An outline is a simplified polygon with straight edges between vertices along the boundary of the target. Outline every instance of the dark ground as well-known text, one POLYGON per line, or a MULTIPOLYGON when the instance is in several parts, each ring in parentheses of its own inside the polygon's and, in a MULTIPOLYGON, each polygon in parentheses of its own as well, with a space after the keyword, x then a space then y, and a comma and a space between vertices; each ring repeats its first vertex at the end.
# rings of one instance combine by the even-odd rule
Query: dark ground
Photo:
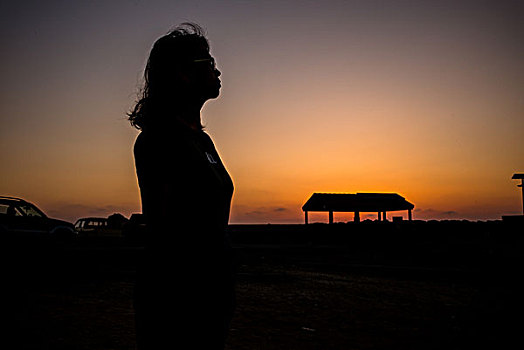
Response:
MULTIPOLYGON (((523 290, 520 286, 524 227, 496 221, 479 223, 457 222, 376 223, 321 225, 280 225, 232 226, 230 230, 238 261, 237 308, 227 345, 227 350, 256 349, 488 349, 521 348, 523 290)), ((132 296, 136 255, 141 251, 140 244, 120 238, 84 238, 68 243, 45 242, 14 250, 5 244, 3 257, 10 257, 2 266, 6 267, 3 303, 4 317, 12 328, 4 329, 17 343, 9 349, 135 349, 132 296)))

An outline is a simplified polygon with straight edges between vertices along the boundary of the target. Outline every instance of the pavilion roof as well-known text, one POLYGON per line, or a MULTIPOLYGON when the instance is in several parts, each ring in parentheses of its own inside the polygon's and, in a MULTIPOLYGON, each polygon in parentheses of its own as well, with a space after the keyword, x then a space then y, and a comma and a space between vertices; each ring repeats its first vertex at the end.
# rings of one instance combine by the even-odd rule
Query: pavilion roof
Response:
POLYGON ((358 193, 354 194, 342 193, 314 193, 302 207, 302 211, 322 211, 345 212, 379 212, 405 210, 413 209, 414 205, 406 200, 401 196, 395 193, 358 193))

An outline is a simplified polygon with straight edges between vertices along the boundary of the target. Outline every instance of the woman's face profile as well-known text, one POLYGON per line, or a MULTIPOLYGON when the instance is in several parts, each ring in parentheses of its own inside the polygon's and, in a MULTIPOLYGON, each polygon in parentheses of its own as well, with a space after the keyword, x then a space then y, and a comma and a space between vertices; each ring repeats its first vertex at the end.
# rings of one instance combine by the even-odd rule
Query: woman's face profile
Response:
POLYGON ((221 73, 216 67, 215 61, 214 59, 207 50, 198 50, 193 56, 189 63, 187 74, 187 80, 189 84, 189 89, 198 97, 204 100, 213 99, 218 97, 220 93, 221 83, 219 77, 221 73))

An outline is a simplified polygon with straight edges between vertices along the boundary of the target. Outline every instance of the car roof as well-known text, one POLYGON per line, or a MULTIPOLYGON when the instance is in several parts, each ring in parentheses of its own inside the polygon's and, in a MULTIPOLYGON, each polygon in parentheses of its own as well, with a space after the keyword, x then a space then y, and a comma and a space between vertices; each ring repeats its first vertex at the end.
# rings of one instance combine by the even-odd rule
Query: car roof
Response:
POLYGON ((5 196, 0 196, 0 201, 7 202, 13 202, 26 203, 30 203, 22 199, 17 197, 5 196))
POLYGON ((0 196, 0 199, 5 199, 18 200, 23 201, 23 199, 17 197, 7 196, 0 196))

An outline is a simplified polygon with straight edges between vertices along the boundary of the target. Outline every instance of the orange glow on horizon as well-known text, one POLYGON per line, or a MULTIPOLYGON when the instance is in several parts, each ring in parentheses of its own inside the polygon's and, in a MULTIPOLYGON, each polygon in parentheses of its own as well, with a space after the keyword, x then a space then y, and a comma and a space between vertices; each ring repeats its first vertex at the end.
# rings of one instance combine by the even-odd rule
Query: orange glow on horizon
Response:
MULTIPOLYGON (((194 19, 208 30, 212 53, 221 72, 222 87, 220 98, 207 102, 202 111, 203 121, 236 185, 231 214, 231 223, 303 223, 301 207, 313 192, 396 192, 415 204, 414 219, 500 219, 501 215, 522 213, 521 195, 510 175, 524 171, 523 105, 524 49, 522 35, 524 28, 515 6, 484 5, 474 6, 458 1, 435 5, 362 2, 295 3, 291 2, 245 2, 223 6, 218 3, 187 7, 183 2, 165 2, 161 6, 148 8, 146 17, 143 5, 99 3, 67 5, 57 3, 23 10, 17 2, 7 4, 23 16, 4 19, 3 73, 1 113, 0 194, 21 197, 40 206, 49 215, 73 221, 82 216, 106 216, 118 211, 127 216, 141 210, 132 150, 137 133, 125 119, 141 86, 141 75, 153 41, 177 23, 194 19)), ((351 214, 336 214, 343 222, 351 218, 351 214)), ((326 216, 320 213, 317 220, 325 222, 326 216)))

